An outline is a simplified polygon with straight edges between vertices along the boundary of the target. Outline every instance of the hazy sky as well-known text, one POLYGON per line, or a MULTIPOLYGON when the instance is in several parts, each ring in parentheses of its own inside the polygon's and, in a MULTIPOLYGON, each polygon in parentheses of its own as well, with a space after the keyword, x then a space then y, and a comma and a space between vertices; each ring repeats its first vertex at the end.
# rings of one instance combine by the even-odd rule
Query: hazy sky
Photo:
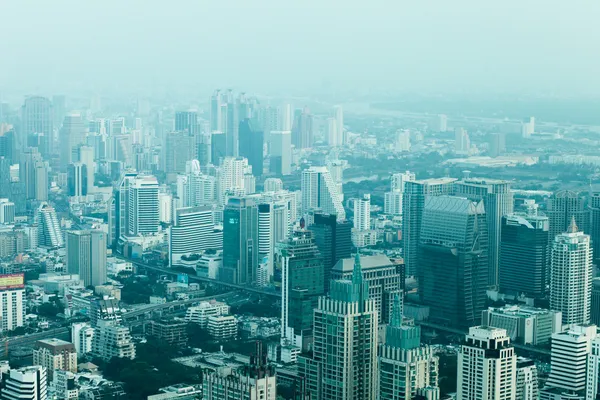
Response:
POLYGON ((0 92, 62 92, 90 90, 105 94, 114 91, 228 87, 264 92, 320 88, 326 83, 338 88, 381 88, 433 91, 511 91, 577 93, 600 91, 600 0, 366 0, 213 0, 0 0, 0 92))

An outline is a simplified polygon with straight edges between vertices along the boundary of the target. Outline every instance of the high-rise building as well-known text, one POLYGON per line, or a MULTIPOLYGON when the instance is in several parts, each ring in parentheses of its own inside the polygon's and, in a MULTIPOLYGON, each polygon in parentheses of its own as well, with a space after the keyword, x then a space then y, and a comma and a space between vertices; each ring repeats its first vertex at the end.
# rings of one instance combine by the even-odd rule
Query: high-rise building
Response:
POLYGON ((370 228, 370 194, 364 194, 362 198, 355 199, 354 202, 354 222, 353 220, 354 229, 362 231, 369 230, 370 228))
POLYGON ((468 178, 455 183, 455 195, 465 197, 475 201, 483 200, 488 226, 488 254, 489 260, 488 264, 489 272, 488 284, 492 286, 498 286, 498 280, 499 256, 502 222, 502 217, 513 212, 514 208, 513 201, 513 195, 510 189, 510 181, 473 178, 468 178))
POLYGON ((406 184, 407 182, 416 180, 416 174, 409 171, 406 171, 402 173, 395 173, 391 175, 390 180, 390 185, 391 191, 399 191, 404 193, 406 184))
POLYGON ((33 354, 33 364, 43 366, 47 371, 48 378, 52 379, 55 370, 60 370, 73 372, 77 372, 77 353, 73 344, 63 340, 52 338, 54 339, 46 339, 38 340, 35 344, 33 354))
POLYGON ((554 395, 569 392, 576 398, 584 398, 575 396, 579 395, 584 396, 586 388, 587 368, 588 357, 591 353, 593 340, 597 337, 597 328, 593 325, 573 325, 569 330, 559 333, 553 335, 551 349, 551 370, 545 386, 540 393, 540 399, 557 399, 554 395))
POLYGON ((218 131, 222 132, 224 128, 222 125, 221 111, 222 109, 221 104, 222 106, 222 94, 218 88, 211 97, 210 116, 210 128, 211 132, 218 131))
POLYGON ((384 196, 384 214, 395 216, 402 215, 402 207, 403 193, 399 191, 392 191, 390 192, 386 192, 384 196))
POLYGON ((533 360, 521 357, 517 357, 516 382, 516 391, 515 400, 535 400, 539 399, 539 394, 538 373, 537 368, 533 360))
POLYGON ((391 318, 385 330, 385 341, 379 345, 378 358, 379 381, 378 385, 379 399, 384 400, 393 400, 414 399, 421 395, 428 399, 426 392, 435 393, 434 398, 439 398, 438 375, 438 365, 439 359, 428 345, 420 345, 420 326, 402 325, 401 296, 394 296, 391 318))
POLYGON ((164 156, 165 164, 164 169, 166 173, 184 173, 186 170, 186 163, 196 157, 195 137, 190 135, 185 131, 175 131, 167 134, 165 138, 165 152, 164 156))
POLYGON ((38 233, 38 244, 40 247, 59 248, 64 246, 64 240, 59 221, 55 209, 46 203, 42 203, 37 211, 38 233))
POLYGON ((291 147, 291 131, 272 131, 270 135, 271 139, 270 154, 270 171, 278 175, 290 175, 291 173, 292 154, 291 147))
POLYGON ((76 230, 67 232, 66 239, 66 250, 67 256, 66 260, 68 272, 72 274, 78 274, 85 285, 86 286, 96 286, 101 285, 107 282, 106 256, 107 250, 107 234, 99 230, 76 230))
POLYGON ((555 193, 552 197, 547 200, 546 208, 545 212, 549 219, 549 243, 551 246, 556 236, 567 231, 573 217, 580 231, 587 234, 591 234, 590 225, 590 220, 591 214, 590 209, 586 207, 585 200, 582 196, 575 192, 567 190, 562 190, 555 193))
POLYGON ((138 175, 133 178, 128 187, 128 205, 128 233, 133 236, 147 234, 152 234, 158 232, 159 224, 159 209, 158 192, 159 188, 157 178, 151 175, 138 175))
POLYGON ((600 398, 600 336, 598 336, 591 342, 591 353, 588 355, 587 370, 586 400, 594 400, 600 398))
POLYGON ((319 167, 313 166, 302 172, 301 182, 302 202, 302 213, 305 214, 312 210, 319 210, 325 213, 336 214, 339 220, 344 220, 346 216, 341 197, 338 188, 329 171, 326 167, 319 167))
MULTIPOLYGON (((361 270, 363 274, 363 278, 369 285, 369 298, 374 300, 378 316, 378 323, 389 323, 392 313, 393 300, 397 296, 402 296, 404 287, 404 272, 402 264, 395 264, 386 255, 380 254, 379 255, 361 256, 361 270)), ((331 280, 348 280, 352 278, 355 264, 353 259, 348 257, 338 261, 331 270, 331 280)))
POLYGON ((223 267, 219 273, 219 279, 226 282, 241 284, 249 284, 256 281, 257 271, 259 263, 258 239, 258 208, 254 199, 250 198, 236 197, 231 197, 228 202, 223 213, 223 267))
POLYGON ((218 182, 218 189, 219 195, 218 199, 221 204, 225 204, 226 202, 227 195, 231 195, 238 196, 252 193, 252 188, 246 188, 248 180, 244 177, 248 175, 252 176, 252 169, 248 163, 248 159, 241 157, 227 157, 221 160, 222 162, 217 174, 218 182))
POLYGON ((333 118, 335 119, 336 135, 336 142, 338 145, 342 145, 346 144, 346 139, 344 135, 344 120, 343 109, 341 105, 335 105, 333 111, 333 118))
POLYGON ((470 149, 470 140, 469 136, 467 132, 464 128, 455 128, 455 152, 460 153, 468 153, 470 149))
POLYGON ((502 216, 502 222, 499 261, 499 287, 502 292, 520 295, 524 294, 531 297, 543 297, 547 292, 546 288, 549 281, 549 270, 548 233, 549 226, 548 217, 538 212, 536 203, 530 203, 526 213, 515 213, 502 216))
POLYGON ((504 329, 482 326, 470 327, 469 332, 466 336, 466 343, 462 345, 458 355, 457 372, 457 400, 479 399, 484 400, 514 400, 516 393, 516 382, 517 358, 513 347, 504 329))
POLYGON ((71 113, 73 114, 66 115, 59 135, 60 141, 60 160, 63 171, 66 170, 67 165, 77 160, 75 156, 77 155, 77 147, 80 145, 85 144, 86 127, 80 114, 76 113, 71 113))
POLYGON ((313 218, 313 222, 308 229, 313 232, 315 242, 323 259, 324 267, 324 286, 326 293, 329 289, 329 285, 331 278, 331 271, 333 267, 339 260, 351 257, 352 244, 351 241, 351 229, 352 225, 347 221, 342 221, 338 220, 335 214, 314 213, 313 218))
POLYGON ((313 336, 314 340, 312 358, 305 356, 298 357, 299 374, 306 379, 311 399, 323 400, 327 399, 346 400, 357 399, 374 400, 377 396, 378 370, 377 366, 378 326, 375 302, 369 298, 369 285, 363 278, 359 255, 357 253, 352 280, 332 280, 329 295, 320 297, 318 306, 314 311, 314 321, 313 336))
POLYGON ((19 167, 19 179, 25 186, 25 191, 26 199, 29 200, 46 201, 48 194, 48 172, 49 168, 47 163, 42 160, 42 156, 35 147, 30 147, 24 150, 24 154, 21 155, 21 161, 19 167))
POLYGON ((592 285, 591 304, 591 313, 590 322, 596 325, 600 325, 600 277, 598 277, 593 279, 592 285))
POLYGON ((226 157, 226 138, 225 133, 221 132, 213 132, 211 135, 211 162, 215 165, 219 165, 222 159, 226 157))
POLYGON ((94 333, 94 330, 89 323, 83 322, 79 323, 73 323, 71 326, 71 341, 73 344, 78 355, 82 355, 86 354, 92 351, 92 341, 94 333))
POLYGON ((25 314, 25 295, 24 274, 6 274, 0 275, 0 323, 0 332, 5 333, 20 327, 24 326, 25 314))
POLYGON ((259 341, 257 344, 257 354, 250 359, 250 364, 237 369, 225 367, 220 367, 215 370, 207 369, 203 370, 203 399, 208 400, 275 400, 277 397, 277 380, 275 369, 272 365, 268 364, 266 355, 262 351, 262 345, 259 341))
POLYGON ((198 115, 197 111, 191 110, 186 111, 180 111, 175 113, 175 131, 187 132, 188 136, 194 136, 199 129, 198 120, 198 115))
POLYGON ((215 176, 206 175, 201 172, 201 165, 198 160, 193 160, 187 163, 185 174, 178 175, 176 185, 176 193, 175 208, 192 207, 214 204, 217 199, 217 180, 215 176))
POLYGON ((69 164, 67 168, 67 192, 69 196, 74 196, 79 197, 86 196, 88 192, 88 181, 87 166, 82 163, 78 162, 69 164))
POLYGON ((418 247, 420 241, 421 223, 426 197, 451 194, 453 190, 453 183, 457 180, 452 178, 442 178, 440 179, 432 179, 413 181, 407 181, 404 185, 404 190, 402 202, 403 217, 402 224, 403 250, 403 256, 405 263, 407 276, 416 276, 418 271, 417 267, 418 247))
POLYGON ((292 130, 292 143, 296 149, 310 148, 313 143, 313 118, 308 107, 303 107, 305 108, 296 110, 292 130))
POLYGON ((248 159, 248 163, 252 168, 252 172, 254 176, 261 176, 263 173, 263 167, 264 159, 263 154, 264 140, 264 136, 263 132, 254 130, 250 120, 247 118, 239 122, 239 155, 248 159))
POLYGON ((589 233, 591 237, 593 248, 593 253, 595 258, 600 258, 600 192, 594 192, 590 194, 590 207, 591 217, 589 233))
POLYGON ((78 148, 79 154, 79 162, 86 166, 87 180, 87 187, 89 192, 93 191, 95 180, 94 176, 95 172, 95 148, 88 146, 81 146, 78 148))
POLYGON ((282 344, 289 344, 300 348, 304 350, 308 350, 312 336, 313 321, 312 312, 318 305, 318 298, 325 294, 325 290, 323 277, 324 273, 324 263, 310 231, 299 230, 294 232, 289 239, 276 245, 275 254, 277 265, 281 270, 282 300, 281 334, 282 344))
POLYGON ((590 236, 578 230, 574 215, 567 232, 557 235, 554 240, 551 251, 550 303, 550 308, 562 312, 563 324, 588 324, 590 320, 593 270, 591 241, 590 236))
POLYGON ((129 187, 137 175, 137 172, 128 171, 121 176, 118 182, 113 188, 113 193, 111 202, 109 204, 108 216, 109 224, 109 241, 112 247, 116 247, 117 243, 120 238, 129 234, 129 187))
POLYGON ((117 324, 113 321, 99 320, 92 341, 92 353, 107 362, 114 357, 134 359, 136 352, 135 344, 133 343, 130 332, 128 327, 122 326, 117 324))
POLYGON ((48 400, 47 389, 47 371, 45 367, 37 365, 35 366, 30 366, 17 369, 11 369, 3 379, 3 386, 0 392, 0 398, 8 400, 48 400))
POLYGON ((170 266, 178 265, 184 256, 199 255, 204 251, 210 249, 216 250, 223 248, 223 232, 215 227, 212 206, 199 206, 180 208, 175 210, 174 223, 170 228, 169 243, 170 266))
POLYGON ((28 141, 29 135, 36 135, 39 137, 40 151, 45 158, 52 153, 53 139, 53 106, 50 100, 44 97, 33 96, 26 99, 21 109, 22 124, 20 137, 19 141, 21 149, 25 147, 28 141))
POLYGON ((15 206, 14 202, 9 201, 9 199, 3 198, 0 201, 0 224, 10 224, 14 222, 15 218, 15 206))
POLYGON ((468 327, 478 324, 485 305, 488 267, 487 246, 487 222, 483 202, 474 202, 464 197, 444 196, 426 197, 422 218, 418 260, 419 266, 419 292, 421 301, 430 307, 430 320, 445 324, 462 327, 468 327))

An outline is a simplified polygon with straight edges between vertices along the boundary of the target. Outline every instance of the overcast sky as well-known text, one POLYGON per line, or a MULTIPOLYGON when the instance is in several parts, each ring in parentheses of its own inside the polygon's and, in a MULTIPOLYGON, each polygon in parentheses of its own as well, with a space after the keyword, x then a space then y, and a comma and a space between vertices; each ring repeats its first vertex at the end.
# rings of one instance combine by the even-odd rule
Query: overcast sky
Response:
POLYGON ((210 87, 234 87, 257 91, 318 89, 326 82, 337 88, 366 88, 435 91, 516 91, 570 94, 600 92, 600 0, 365 0, 213 0, 0 0, 0 92, 62 92, 90 90, 104 94, 117 90, 151 90, 155 88, 210 87))

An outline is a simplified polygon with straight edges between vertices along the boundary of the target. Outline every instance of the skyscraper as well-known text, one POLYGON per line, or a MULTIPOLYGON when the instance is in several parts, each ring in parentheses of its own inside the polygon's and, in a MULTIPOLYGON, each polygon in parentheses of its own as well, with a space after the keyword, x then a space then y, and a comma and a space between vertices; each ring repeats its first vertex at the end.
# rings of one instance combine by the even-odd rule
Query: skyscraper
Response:
POLYGON ((34 200, 43 201, 47 200, 48 182, 48 165, 43 161, 42 156, 35 147, 28 147, 21 156, 21 161, 19 167, 19 178, 25 187, 25 195, 27 200, 34 200))
POLYGON ((558 235, 567 231, 573 217, 580 231, 590 235, 590 218, 591 214, 590 209, 586 207, 584 198, 575 192, 567 190, 562 190, 555 193, 551 198, 547 200, 546 209, 546 214, 549 219, 549 244, 552 245, 554 238, 558 235))
POLYGON ((430 320, 444 324, 462 327, 469 327, 480 323, 481 311, 485 308, 488 258, 487 259, 487 223, 483 202, 474 202, 464 197, 444 196, 427 197, 422 219, 418 261, 420 270, 419 275, 419 292, 421 301, 430 307, 430 320))
POLYGON ((179 264, 182 257, 196 254, 200 254, 205 250, 212 249, 216 250, 222 248, 223 244, 223 232, 215 228, 213 213, 213 208, 210 206, 201 206, 197 207, 191 207, 179 208, 175 210, 174 223, 170 228, 169 241, 169 246, 170 266, 174 266, 179 264))
POLYGON ((297 149, 310 148, 313 143, 313 118, 308 108, 306 107, 300 110, 296 110, 292 130, 292 143, 297 149))
POLYGON ((40 247, 57 248, 64 246, 63 234, 61 230, 60 225, 55 209, 46 203, 42 203, 37 211, 36 219, 38 224, 38 244, 40 247))
POLYGON ((210 128, 211 132, 218 131, 223 132, 224 127, 222 126, 221 111, 222 97, 221 92, 217 88, 211 97, 210 116, 210 128))
POLYGON ((361 231, 370 230, 370 194, 363 194, 363 198, 358 198, 354 200, 354 219, 353 223, 354 225, 354 229, 361 231))
POLYGON ((291 175, 291 170, 292 155, 291 146, 291 135, 290 131, 271 131, 270 162, 270 171, 278 175, 291 175))
POLYGON ((192 136, 196 134, 199 129, 198 120, 198 115, 197 111, 191 110, 186 111, 182 111, 176 112, 175 117, 175 131, 187 132, 187 135, 192 136))
POLYGON ((314 236, 315 242, 323 259, 324 267, 324 287, 326 292, 328 291, 331 277, 331 270, 336 263, 342 259, 350 258, 352 246, 351 239, 351 229, 352 225, 347 221, 342 221, 338 220, 335 214, 314 213, 313 222, 308 229, 313 232, 314 236))
POLYGON ((466 336, 466 343, 462 345, 458 355, 457 372, 457 400, 514 400, 516 393, 516 381, 517 359, 514 349, 504 329, 482 326, 470 327, 469 332, 466 336))
POLYGON ((517 295, 523 294, 534 297, 543 297, 546 293, 546 286, 549 281, 548 231, 549 227, 548 218, 544 215, 538 212, 536 203, 531 203, 526 213, 514 213, 502 217, 499 263, 499 288, 504 293, 513 293, 517 295))
POLYGON ((314 311, 314 326, 313 331, 314 341, 312 357, 302 356, 298 358, 299 374, 306 379, 311 399, 322 400, 373 400, 377 398, 378 369, 377 365, 378 327, 375 303, 368 296, 369 288, 363 277, 359 256, 357 253, 352 280, 332 280, 329 295, 320 297, 318 306, 314 311))
POLYGON ((220 204, 225 204, 227 195, 242 195, 254 193, 251 187, 250 187, 245 183, 252 182, 252 179, 248 180, 244 177, 252 178, 252 168, 248 163, 248 159, 241 157, 225 157, 222 161, 217 173, 218 183, 218 200, 220 204))
POLYGON ((468 134, 464 128, 455 128, 455 152, 460 153, 468 153, 470 149, 470 139, 468 134))
POLYGON ((591 216, 590 228, 589 233, 591 237, 593 248, 593 254, 595 258, 600 258, 600 192, 593 192, 590 196, 590 208, 591 216))
POLYGON ((591 303, 593 269, 590 236, 578 230, 574 215, 567 232, 557 235, 552 246, 551 255, 550 300, 550 308, 562 312, 563 324, 586 324, 590 323, 591 303))
POLYGON ((241 197, 230 197, 223 213, 223 267, 220 272, 218 279, 227 282, 242 284, 249 284, 255 282, 259 262, 258 239, 258 208, 254 199, 241 197))
POLYGON ((420 395, 425 395, 424 390, 430 390, 437 394, 434 398, 439 398, 438 377, 438 365, 439 359, 428 345, 420 345, 420 326, 402 325, 401 296, 394 296, 393 308, 390 321, 385 330, 385 341, 379 345, 378 354, 378 364, 379 376, 378 387, 380 400, 396 400, 413 399, 420 395))
POLYGON ((346 139, 344 135, 344 120, 343 109, 341 105, 335 105, 333 111, 333 118, 335 119, 336 135, 336 142, 338 145, 342 145, 346 144, 346 139))
POLYGON ((67 190, 68 196, 74 196, 79 197, 86 196, 88 192, 88 181, 87 166, 84 164, 78 162, 69 164, 67 170, 67 190))
POLYGON ((80 114, 76 113, 66 115, 59 135, 60 141, 60 160, 63 171, 66 170, 67 165, 78 160, 73 155, 74 151, 76 152, 79 145, 85 144, 86 127, 80 114))
POLYGON ((407 181, 404 185, 404 192, 402 202, 403 216, 402 225, 403 247, 403 256, 405 263, 407 276, 417 276, 417 268, 418 246, 420 241, 421 225, 421 221, 426 197, 451 194, 453 190, 453 183, 457 180, 452 178, 441 178, 413 181, 407 181))
POLYGON ((313 311, 318 305, 318 298, 325 294, 323 260, 315 243, 310 231, 300 230, 294 232, 288 240, 276 244, 275 253, 276 263, 281 270, 282 282, 282 305, 281 332, 282 344, 290 344, 307 351, 312 340, 313 318, 313 311))
POLYGON ((339 220, 344 220, 346 216, 341 197, 336 184, 332 178, 327 168, 323 167, 312 166, 302 172, 301 180, 302 202, 302 213, 305 214, 312 210, 319 210, 325 213, 336 214, 339 220))
POLYGON ((261 176, 263 172, 263 153, 264 137, 263 132, 254 130, 249 118, 240 121, 239 128, 239 155, 248 159, 248 163, 252 168, 252 172, 254 176, 261 176))
POLYGON ((219 131, 211 133, 211 162, 215 165, 219 165, 222 159, 226 157, 226 137, 224 133, 219 131))
POLYGON ((138 175, 133 177, 128 187, 127 215, 128 219, 128 231, 129 235, 152 234, 158 232, 159 222, 158 180, 153 175, 138 175))
POLYGON ((21 133, 19 140, 19 149, 25 148, 28 142, 28 138, 32 135, 38 135, 40 153, 45 157, 51 154, 53 141, 53 113, 52 104, 50 100, 44 97, 33 96, 26 99, 21 109, 22 124, 21 133))
POLYGON ((196 153, 195 138, 187 133, 187 131, 175 131, 167 134, 165 138, 165 152, 164 156, 165 164, 164 170, 168 173, 181 173, 185 172, 187 162, 195 158, 196 153))
POLYGON ((488 254, 489 260, 488 264, 489 272, 488 284, 492 286, 498 286, 498 280, 499 255, 502 223, 502 217, 513 212, 514 207, 513 202, 513 195, 510 189, 510 182, 506 181, 474 178, 468 178, 455 183, 455 195, 465 197, 475 201, 483 200, 488 226, 488 254))
POLYGON ((78 274, 83 282, 85 286, 96 286, 101 285, 107 282, 106 256, 107 242, 106 234, 99 230, 88 230, 84 231, 68 231, 66 237, 66 252, 67 256, 66 261, 68 272, 72 274, 78 274))

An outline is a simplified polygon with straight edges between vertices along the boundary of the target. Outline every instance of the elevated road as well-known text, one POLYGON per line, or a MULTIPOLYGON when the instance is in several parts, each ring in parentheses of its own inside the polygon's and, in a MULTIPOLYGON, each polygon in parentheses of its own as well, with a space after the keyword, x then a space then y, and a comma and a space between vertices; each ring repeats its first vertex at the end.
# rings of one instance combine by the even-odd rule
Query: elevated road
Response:
POLYGON ((231 292, 221 294, 212 296, 208 296, 186 300, 183 300, 168 302, 161 304, 150 305, 146 307, 141 307, 131 311, 128 311, 122 314, 122 318, 125 320, 133 318, 137 318, 139 316, 157 311, 179 308, 187 306, 191 306, 195 304, 199 304, 200 302, 215 299, 220 299, 225 298, 233 293, 231 292))

